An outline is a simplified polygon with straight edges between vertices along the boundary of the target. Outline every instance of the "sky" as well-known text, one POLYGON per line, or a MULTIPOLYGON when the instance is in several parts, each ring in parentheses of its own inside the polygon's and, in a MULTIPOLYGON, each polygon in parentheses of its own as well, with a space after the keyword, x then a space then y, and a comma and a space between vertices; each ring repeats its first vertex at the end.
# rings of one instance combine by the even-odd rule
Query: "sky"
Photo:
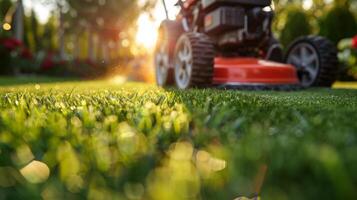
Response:
POLYGON ((30 9, 34 9, 38 18, 41 23, 45 23, 48 19, 50 16, 51 11, 52 9, 50 6, 41 4, 40 2, 42 2, 39 0, 24 0, 23 3, 24 3, 25 11, 26 12, 28 13, 32 10, 30 9))

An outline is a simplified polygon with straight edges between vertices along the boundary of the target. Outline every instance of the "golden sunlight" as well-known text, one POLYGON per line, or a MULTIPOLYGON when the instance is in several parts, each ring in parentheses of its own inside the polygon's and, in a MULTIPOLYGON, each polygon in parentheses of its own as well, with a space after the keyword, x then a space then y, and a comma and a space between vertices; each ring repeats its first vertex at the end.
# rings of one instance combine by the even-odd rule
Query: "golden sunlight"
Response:
POLYGON ((305 10, 309 10, 312 6, 313 5, 313 1, 311 0, 304 0, 303 3, 303 7, 305 10))
MULTIPOLYGON (((165 11, 163 6, 162 1, 158 1, 151 13, 151 16, 149 13, 145 13, 141 14, 137 22, 137 25, 138 29, 136 35, 136 41, 137 45, 141 46, 147 49, 148 50, 152 50, 154 47, 157 39, 158 31, 161 21, 162 21, 166 18, 165 11)), ((179 8, 174 6, 174 4, 178 1, 176 0, 166 0, 167 7, 170 19, 175 19, 175 17, 179 10, 179 8)))
POLYGON ((157 35, 157 26, 154 20, 150 18, 148 14, 143 14, 139 17, 138 22, 138 30, 136 36, 136 43, 139 45, 144 47, 149 50, 153 48, 155 46, 157 35))
POLYGON ((127 81, 127 77, 122 75, 118 75, 116 76, 112 78, 111 77, 111 82, 115 83, 113 84, 117 84, 119 85, 123 84, 127 81))

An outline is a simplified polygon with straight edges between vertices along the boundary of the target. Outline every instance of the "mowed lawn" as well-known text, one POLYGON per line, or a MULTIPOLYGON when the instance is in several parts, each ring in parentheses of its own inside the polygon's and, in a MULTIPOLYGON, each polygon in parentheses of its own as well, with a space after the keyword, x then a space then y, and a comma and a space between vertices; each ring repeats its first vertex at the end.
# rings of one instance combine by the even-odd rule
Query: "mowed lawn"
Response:
POLYGON ((156 199, 160 200, 197 199, 225 200, 259 193, 263 199, 357 199, 357 90, 337 89, 314 89, 292 92, 227 91, 212 89, 182 91, 159 88, 153 85, 141 83, 121 83, 115 81, 64 82, 36 84, 36 80, 24 85, 15 81, 2 79, 6 84, 0 88, 0 199, 156 199))

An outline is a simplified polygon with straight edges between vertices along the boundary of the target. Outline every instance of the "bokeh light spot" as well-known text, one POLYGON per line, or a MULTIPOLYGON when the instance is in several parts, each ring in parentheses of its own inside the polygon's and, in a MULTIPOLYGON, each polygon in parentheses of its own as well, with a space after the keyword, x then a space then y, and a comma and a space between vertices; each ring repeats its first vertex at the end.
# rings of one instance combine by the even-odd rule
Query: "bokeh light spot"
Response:
POLYGON ((5 23, 3 24, 3 28, 6 32, 7 31, 11 30, 12 27, 11 26, 9 23, 5 23))

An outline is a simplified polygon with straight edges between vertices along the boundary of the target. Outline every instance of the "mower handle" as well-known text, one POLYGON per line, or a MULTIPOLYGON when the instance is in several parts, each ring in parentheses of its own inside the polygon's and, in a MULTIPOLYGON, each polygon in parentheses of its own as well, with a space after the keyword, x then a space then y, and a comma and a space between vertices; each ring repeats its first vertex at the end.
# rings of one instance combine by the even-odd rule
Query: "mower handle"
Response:
POLYGON ((166 18, 167 19, 169 19, 168 11, 165 0, 162 0, 163 5, 164 7, 166 18))
POLYGON ((178 0, 177 3, 173 4, 176 6, 181 6, 182 7, 184 3, 183 4, 182 0, 178 0))

